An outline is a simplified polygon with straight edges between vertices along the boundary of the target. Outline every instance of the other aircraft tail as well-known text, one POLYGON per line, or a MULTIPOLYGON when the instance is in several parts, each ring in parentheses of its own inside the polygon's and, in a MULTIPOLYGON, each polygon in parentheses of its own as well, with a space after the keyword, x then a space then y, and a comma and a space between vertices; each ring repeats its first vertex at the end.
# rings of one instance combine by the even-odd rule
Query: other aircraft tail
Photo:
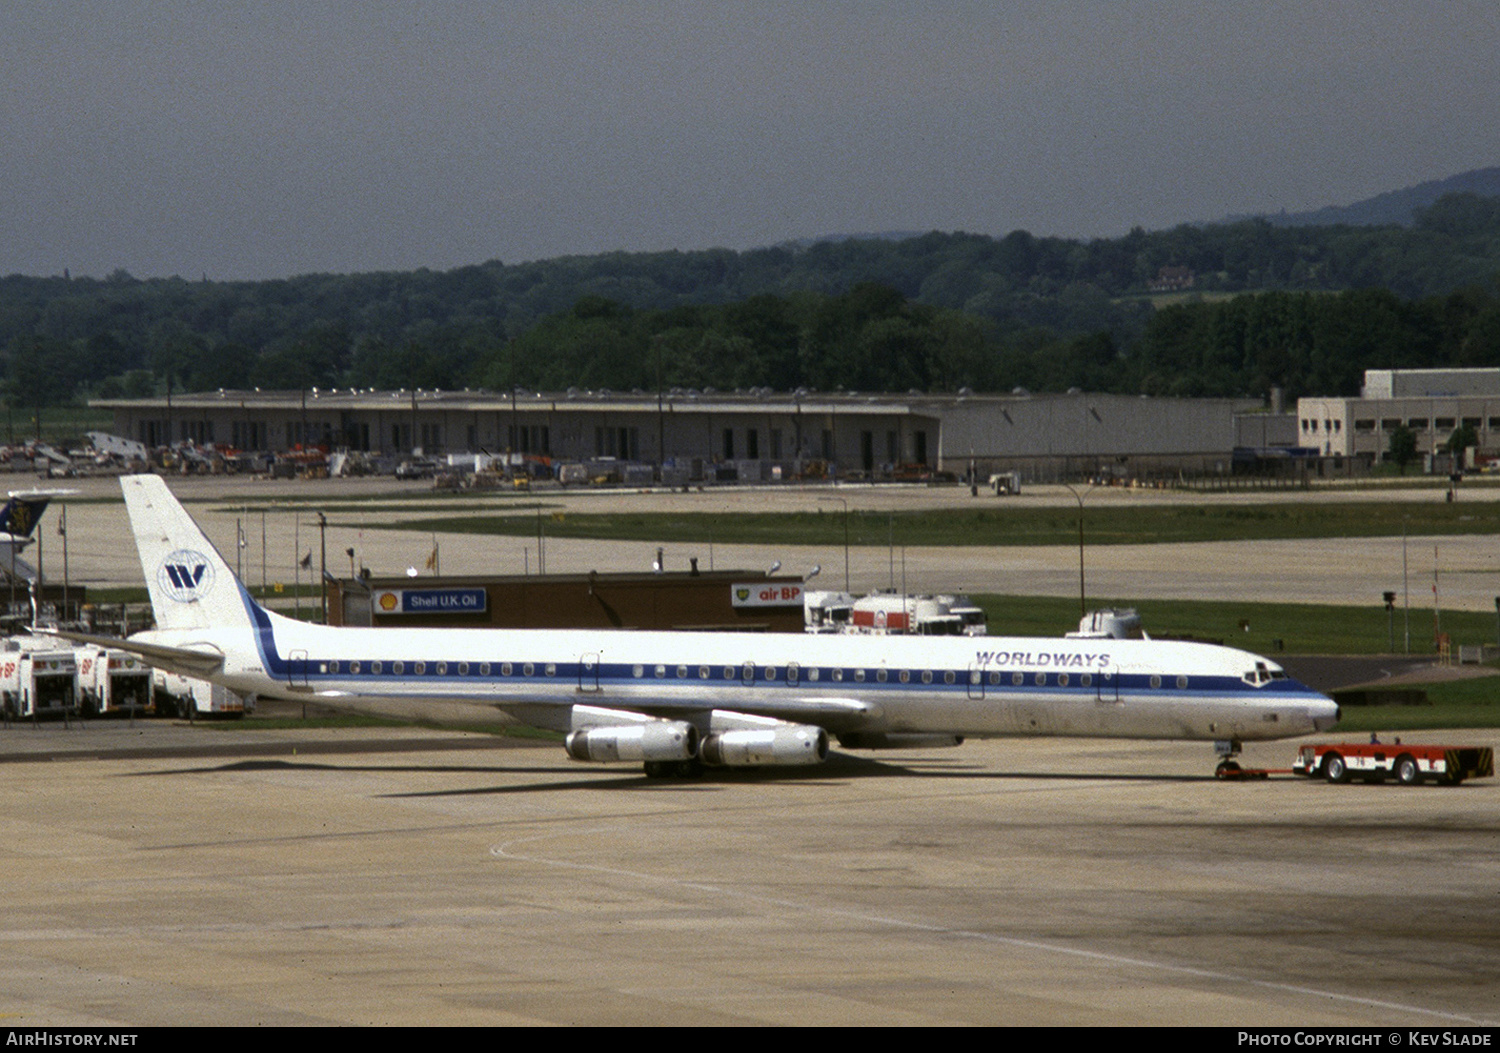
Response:
POLYGON ((121 484, 158 630, 253 627, 253 601, 232 572, 231 568, 157 475, 122 476, 121 484))
POLYGON ((49 503, 49 496, 34 496, 14 494, 0 510, 0 533, 9 534, 16 538, 30 537, 38 522, 49 503))

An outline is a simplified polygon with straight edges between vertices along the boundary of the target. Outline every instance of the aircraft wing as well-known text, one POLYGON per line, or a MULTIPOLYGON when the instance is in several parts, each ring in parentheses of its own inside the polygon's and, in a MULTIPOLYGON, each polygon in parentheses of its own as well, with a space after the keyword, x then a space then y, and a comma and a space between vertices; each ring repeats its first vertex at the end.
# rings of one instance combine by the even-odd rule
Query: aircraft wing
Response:
POLYGON ((880 706, 857 699, 791 695, 787 697, 760 699, 752 705, 740 706, 726 700, 707 704, 700 701, 677 699, 655 701, 649 700, 613 698, 600 704, 613 708, 638 711, 653 716, 681 720, 689 714, 711 709, 742 712, 792 723, 814 724, 836 733, 863 728, 881 715, 880 706))
POLYGON ((45 632, 73 642, 117 649, 138 655, 153 666, 196 679, 208 679, 222 669, 225 657, 217 651, 173 647, 120 638, 94 635, 56 629, 45 630, 45 632))

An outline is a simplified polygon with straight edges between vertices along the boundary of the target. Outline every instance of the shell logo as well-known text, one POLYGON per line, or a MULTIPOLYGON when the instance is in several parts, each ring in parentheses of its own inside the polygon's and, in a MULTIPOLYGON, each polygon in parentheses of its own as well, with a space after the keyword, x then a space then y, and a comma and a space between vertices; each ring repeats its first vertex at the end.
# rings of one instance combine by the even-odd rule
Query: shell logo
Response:
POLYGON ((395 611, 399 605, 399 600, 396 594, 392 592, 384 592, 379 596, 378 603, 382 611, 387 612, 395 611))

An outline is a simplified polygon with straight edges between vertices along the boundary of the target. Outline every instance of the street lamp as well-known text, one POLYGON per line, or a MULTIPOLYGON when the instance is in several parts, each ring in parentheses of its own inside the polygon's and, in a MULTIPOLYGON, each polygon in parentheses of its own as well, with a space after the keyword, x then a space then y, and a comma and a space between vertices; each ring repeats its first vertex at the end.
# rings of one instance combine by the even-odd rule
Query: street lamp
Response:
MULTIPOLYGON (((1087 617, 1085 578, 1084 549, 1084 513, 1083 496, 1071 483, 1061 483, 1071 492, 1078 504, 1078 531, 1080 598, 1080 618, 1087 617)), ((1091 492, 1095 485, 1091 485, 1087 492, 1091 492)))

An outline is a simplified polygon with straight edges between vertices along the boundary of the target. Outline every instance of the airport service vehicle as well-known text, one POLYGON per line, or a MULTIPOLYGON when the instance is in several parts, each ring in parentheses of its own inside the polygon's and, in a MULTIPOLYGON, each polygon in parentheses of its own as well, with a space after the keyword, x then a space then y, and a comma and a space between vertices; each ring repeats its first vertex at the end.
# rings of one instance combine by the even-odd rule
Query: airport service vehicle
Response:
POLYGON ((145 714, 154 711, 153 670, 139 656, 117 649, 86 645, 76 650, 75 656, 78 667, 80 694, 85 714, 98 716, 116 713, 145 714))
POLYGON ((1389 743, 1327 743, 1302 746, 1292 767, 1295 773, 1313 777, 1321 775, 1330 782, 1339 783, 1355 778, 1377 782, 1390 777, 1405 785, 1414 785, 1426 779, 1447 785, 1457 785, 1466 779, 1494 775, 1493 750, 1488 747, 1407 744, 1389 743))
MULTIPOLYGON (((566 752, 577 760, 642 762, 649 775, 692 774, 707 765, 813 765, 826 757, 831 735, 850 749, 953 743, 967 736, 1039 735, 1223 741, 1232 749, 1242 740, 1277 739, 1326 730, 1338 719, 1336 703, 1290 678, 1269 660, 1232 648, 1196 643, 1122 640, 662 632, 603 630, 390 629, 319 626, 295 621, 260 608, 160 478, 145 474, 120 480, 158 628, 111 644, 141 655, 154 665, 258 697, 316 700, 328 706, 413 717, 432 712, 434 702, 467 704, 567 734, 566 752)), ((83 634, 59 633, 82 642, 101 642, 83 634)))
POLYGON ((158 712, 186 719, 198 717, 223 716, 238 718, 245 716, 248 707, 244 697, 219 684, 174 673, 158 668, 154 673, 154 688, 156 695, 158 712))
POLYGON ((804 631, 812 634, 855 633, 883 635, 896 634, 985 636, 988 630, 986 613, 965 595, 907 596, 884 593, 858 598, 843 592, 807 590, 804 594, 804 631))
POLYGON ((76 710, 79 698, 78 668, 73 649, 51 638, 23 636, 6 638, 0 645, 0 702, 6 718, 35 718, 44 715, 66 715, 76 710))
POLYGON ((855 597, 845 592, 819 590, 804 590, 804 631, 813 634, 833 634, 848 631, 855 597))
POLYGON ((1080 619, 1079 630, 1065 634, 1069 639, 1147 639, 1138 610, 1132 608, 1105 608, 1088 612, 1080 619))
POLYGON ((951 612, 951 597, 917 596, 886 593, 878 593, 856 599, 845 632, 879 635, 913 634, 927 636, 968 636, 963 618, 951 612))
POLYGON ((989 475, 987 486, 998 496, 1019 494, 1021 490, 1021 475, 1019 471, 1008 471, 989 475))

